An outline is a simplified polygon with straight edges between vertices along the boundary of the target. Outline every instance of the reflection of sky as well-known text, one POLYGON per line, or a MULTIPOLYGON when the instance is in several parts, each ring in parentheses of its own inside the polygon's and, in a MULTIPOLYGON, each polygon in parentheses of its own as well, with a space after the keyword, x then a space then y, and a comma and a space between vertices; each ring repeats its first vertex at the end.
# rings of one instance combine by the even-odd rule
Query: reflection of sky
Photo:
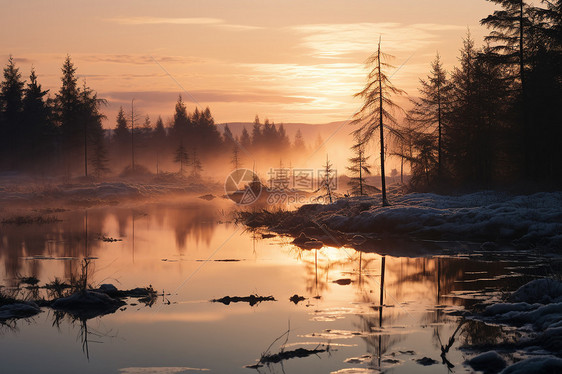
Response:
MULTIPOLYGON (((92 283, 113 283, 122 289, 150 285, 166 293, 171 305, 162 305, 160 301, 151 308, 129 305, 126 310, 88 321, 88 327, 97 335, 91 336, 89 363, 81 351, 78 326, 64 322, 59 330, 51 326, 52 314, 46 311, 28 323, 19 321, 16 332, 5 332, 0 338, 4 367, 22 367, 28 372, 116 372, 120 368, 156 367, 207 368, 217 372, 248 372, 241 366, 253 363, 272 341, 291 325, 290 342, 311 349, 318 343, 334 343, 332 354, 286 361, 285 372, 328 372, 350 367, 364 367, 368 364, 346 364, 347 358, 371 354, 370 365, 378 366, 377 354, 384 360, 393 352, 403 365, 394 369, 398 373, 421 369, 410 357, 398 351, 414 350, 417 358, 426 356, 438 359, 440 352, 435 335, 438 330, 442 340, 447 342, 456 327, 455 321, 433 307, 438 304, 459 305, 464 301, 445 297, 452 292, 480 288, 482 283, 464 283, 457 280, 478 278, 477 269, 487 278, 506 272, 501 264, 449 258, 406 258, 386 256, 384 302, 383 313, 379 314, 381 255, 328 247, 316 251, 304 251, 288 244, 288 239, 254 240, 255 236, 232 224, 217 224, 216 206, 211 202, 186 202, 159 206, 155 204, 131 209, 119 207, 88 210, 88 252, 95 258, 92 283), (253 293, 265 296, 273 295, 278 301, 261 303, 253 307, 242 303, 226 305, 207 301, 225 296, 245 296, 253 293), (123 238, 122 242, 108 243, 96 240, 99 233, 110 237, 123 238), (296 293, 309 298, 295 306, 288 298, 296 293), (239 259, 239 262, 203 262, 218 248, 212 259, 239 259), (341 286, 333 281, 347 278, 351 279, 351 285, 341 286), (439 277, 441 294, 437 300, 437 281, 439 277), (135 218, 133 251, 133 213, 135 218), (30 355, 38 359, 24 359, 30 355)), ((2 247, 3 279, 13 278, 16 273, 26 276, 32 272, 40 278, 42 284, 56 276, 64 278, 77 269, 78 262, 56 258, 84 255, 85 212, 78 211, 61 214, 62 222, 53 225, 8 227, 2 233, 2 243, 18 242, 20 246, 2 247), (22 259, 30 255, 52 256, 49 260, 22 259)), ((463 361, 460 352, 452 349, 448 357, 455 364, 463 361)), ((443 365, 435 365, 431 372, 447 372, 443 365)))

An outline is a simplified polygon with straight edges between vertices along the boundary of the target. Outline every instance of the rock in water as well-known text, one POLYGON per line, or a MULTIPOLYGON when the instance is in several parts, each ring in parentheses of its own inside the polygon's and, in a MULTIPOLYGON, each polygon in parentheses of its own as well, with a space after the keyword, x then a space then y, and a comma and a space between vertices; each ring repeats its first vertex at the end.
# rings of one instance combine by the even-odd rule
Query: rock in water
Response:
POLYGON ((506 367, 506 361, 495 351, 489 351, 476 356, 469 360, 468 363, 473 369, 478 371, 482 371, 486 374, 498 373, 506 367))

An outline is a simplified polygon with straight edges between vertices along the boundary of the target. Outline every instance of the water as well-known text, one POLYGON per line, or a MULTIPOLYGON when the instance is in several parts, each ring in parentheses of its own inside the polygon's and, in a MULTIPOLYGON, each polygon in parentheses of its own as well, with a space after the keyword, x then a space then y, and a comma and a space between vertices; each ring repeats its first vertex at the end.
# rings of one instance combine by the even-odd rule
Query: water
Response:
POLYGON ((92 257, 89 281, 93 284, 111 283, 122 289, 151 285, 163 294, 152 307, 129 299, 129 305, 115 313, 84 321, 65 318, 56 325, 54 313, 46 309, 35 317, 0 326, 0 353, 3 373, 187 373, 205 371, 220 373, 250 373, 255 370, 243 367, 255 363, 275 339, 288 330, 289 334, 273 344, 269 352, 278 353, 285 341, 285 352, 299 348, 328 350, 308 357, 294 358, 259 368, 260 373, 375 373, 382 370, 394 373, 426 373, 469 372, 462 364, 471 353, 458 348, 469 343, 492 343, 506 336, 502 328, 467 322, 459 328, 460 319, 450 313, 514 289, 548 270, 548 260, 536 255, 512 253, 490 254, 486 253, 458 254, 467 244, 447 244, 443 253, 418 258, 393 256, 392 245, 385 249, 386 255, 329 247, 316 250, 302 250, 290 244, 290 239, 279 236, 267 239, 232 223, 228 213, 232 206, 226 201, 187 200, 154 202, 141 205, 79 209, 50 213, 63 221, 37 225, 1 225, 0 242, 1 284, 8 288, 15 287, 19 276, 36 276, 42 285, 57 278, 67 279, 79 272, 83 257, 92 257), (226 296, 247 296, 252 294, 275 297, 276 301, 265 301, 253 306, 243 302, 227 305, 208 301, 226 296), (437 364, 424 367, 415 361, 424 357, 435 359, 437 364), (295 293, 307 299, 296 304, 288 300, 295 293), (116 243, 99 240, 103 236, 122 239, 116 243), (441 358, 442 346, 447 352, 441 358))

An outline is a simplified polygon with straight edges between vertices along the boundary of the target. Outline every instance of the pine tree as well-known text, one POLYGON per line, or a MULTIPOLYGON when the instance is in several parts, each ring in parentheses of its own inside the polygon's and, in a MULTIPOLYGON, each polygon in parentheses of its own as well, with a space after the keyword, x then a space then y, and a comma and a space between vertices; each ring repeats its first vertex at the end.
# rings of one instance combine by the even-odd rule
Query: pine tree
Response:
MULTIPOLYGON (((171 128, 172 135, 176 142, 181 143, 185 143, 188 139, 193 140, 189 136, 190 128, 192 125, 191 121, 181 95, 179 95, 178 99, 175 106, 175 111, 173 119, 172 130, 171 128)), ((199 116, 199 112, 197 110, 194 114, 194 120, 198 120, 199 116)))
POLYGON ((197 109, 192 116, 191 121, 193 128, 192 137, 194 141, 190 144, 194 147, 198 147, 203 154, 214 152, 222 146, 223 141, 215 123, 209 107, 206 107, 201 113, 197 109))
POLYGON ((276 147, 279 152, 285 152, 289 151, 290 147, 290 141, 287 135, 283 124, 280 124, 277 130, 277 147, 276 147))
MULTIPOLYGON (((445 144, 451 168, 452 175, 458 183, 485 186, 490 184, 497 170, 506 169, 509 165, 499 168, 498 161, 500 151, 506 152, 507 146, 504 140, 511 137, 504 131, 509 127, 505 124, 510 115, 509 104, 505 99, 509 94, 509 84, 504 70, 485 56, 492 51, 487 47, 479 51, 474 48, 474 44, 469 34, 464 40, 460 58, 460 67, 454 69, 451 78, 451 99, 446 118, 445 144)), ((428 151, 430 148, 428 139, 420 139, 418 146, 428 151)), ((509 158, 511 162, 515 161, 512 154, 509 158)))
POLYGON ((201 175, 201 173, 203 169, 201 161, 198 156, 195 148, 192 153, 192 156, 190 161, 191 165, 191 171, 192 169, 190 176, 195 179, 199 179, 201 175))
POLYGON ((252 144, 251 138, 248 132, 244 126, 240 139, 240 143, 241 147, 246 151, 244 152, 248 152, 252 144))
POLYGON ((472 145, 469 140, 473 136, 474 125, 477 124, 477 97, 478 93, 475 76, 477 51, 474 46, 474 42, 469 32, 463 40, 463 47, 460 51, 460 56, 459 58, 460 66, 454 68, 451 77, 451 96, 450 109, 448 113, 446 121, 448 125, 445 132, 445 144, 447 152, 447 157, 451 165, 453 176, 458 181, 462 182, 476 179, 476 172, 473 167, 474 161, 470 159, 473 155, 472 145))
POLYGON ((414 101, 414 107, 409 113, 411 120, 417 124, 417 130, 423 132, 429 132, 437 138, 437 149, 438 157, 437 168, 438 175, 442 174, 443 135, 445 112, 447 110, 450 92, 450 86, 445 71, 442 66, 439 54, 438 53, 435 59, 432 63, 430 75, 425 80, 420 78, 419 98, 414 101))
POLYGON ((184 165, 188 165, 190 161, 190 159, 186 149, 183 145, 183 143, 180 143, 180 144, 176 150, 175 155, 174 162, 179 163, 180 165, 180 169, 179 171, 180 175, 183 175, 183 169, 184 165))
POLYGON ((499 62, 509 65, 517 65, 519 80, 524 97, 525 95, 525 66, 526 62, 525 49, 525 45, 531 23, 527 15, 528 7, 523 0, 487 0, 500 5, 504 9, 494 11, 494 13, 481 20, 481 24, 494 29, 484 40, 498 44, 496 44, 490 48, 499 62))
POLYGON ((377 130, 379 131, 380 145, 382 206, 389 205, 386 195, 385 170, 385 161, 384 128, 388 129, 391 133, 398 134, 393 127, 397 125, 397 121, 391 112, 394 109, 399 109, 392 99, 392 95, 399 95, 405 92, 392 85, 389 78, 382 69, 393 67, 384 61, 391 57, 382 53, 380 48, 381 42, 379 39, 377 52, 370 56, 367 61, 367 66, 371 68, 368 78, 367 84, 363 90, 355 95, 355 97, 361 97, 364 101, 362 108, 354 115, 353 125, 360 125, 359 129, 354 131, 354 136, 358 143, 366 144, 375 134, 377 130))
POLYGON ((327 196, 330 203, 333 203, 333 199, 332 182, 333 178, 338 178, 334 173, 333 165, 330 161, 327 154, 326 158, 326 162, 323 166, 323 178, 319 182, 319 188, 314 193, 321 191, 321 190, 325 191, 324 196, 327 196))
POLYGON ((56 115, 62 139, 62 149, 65 162, 65 168, 68 174, 77 166, 80 158, 80 151, 83 146, 84 132, 83 123, 80 122, 81 101, 79 88, 77 84, 76 69, 69 56, 67 56, 62 67, 61 87, 55 98, 56 115))
POLYGON ((98 144, 103 143, 104 132, 101 121, 106 117, 99 111, 99 107, 106 104, 106 100, 97 98, 97 93, 87 86, 85 82, 84 82, 82 90, 80 90, 80 97, 78 117, 78 121, 82 123, 83 128, 82 128, 84 159, 84 176, 88 177, 88 162, 89 151, 88 146, 91 144, 98 144))
POLYGON ((23 104, 24 87, 25 83, 21 78, 21 74, 15 64, 13 57, 10 55, 7 66, 3 69, 3 77, 4 79, 0 85, 0 107, 1 111, 0 134, 0 147, 4 150, 4 154, 0 154, 8 167, 12 168, 16 167, 19 162, 20 152, 24 142, 22 135, 21 127, 23 104))
POLYGON ((116 125, 113 132, 113 141, 119 151, 119 156, 123 157, 128 146, 130 139, 130 133, 128 123, 122 105, 119 110, 118 114, 116 118, 116 125))
POLYGON ((224 143, 227 148, 227 149, 231 148, 235 141, 233 134, 228 125, 226 123, 223 132, 223 139, 224 143))
POLYGON ((156 155, 156 171, 159 175, 159 168, 160 156, 165 147, 167 134, 166 133, 166 129, 164 128, 164 124, 161 116, 159 116, 156 123, 154 131, 152 133, 151 142, 154 148, 156 155))
POLYGON ((277 148, 278 144, 277 141, 278 135, 276 127, 274 123, 269 121, 269 119, 265 118, 262 134, 262 146, 268 150, 277 148))
POLYGON ((155 142, 160 143, 160 142, 164 143, 166 136, 166 132, 162 118, 159 116, 156 122, 156 123, 152 136, 155 142))
POLYGON ((412 144, 412 154, 406 158, 410 163, 412 171, 412 176, 410 182, 411 185, 418 188, 423 185, 429 187, 434 177, 434 176, 438 162, 436 141, 433 135, 422 132, 416 132, 412 144))
POLYGON ((492 43, 489 52, 485 55, 491 61, 505 68, 509 73, 517 94, 513 97, 507 97, 502 100, 511 100, 512 110, 518 114, 513 127, 515 131, 520 132, 517 136, 521 141, 519 147, 524 159, 524 173, 527 178, 532 178, 537 166, 536 148, 540 142, 533 130, 532 108, 528 105, 530 98, 527 85, 527 73, 529 58, 531 31, 535 28, 530 19, 530 13, 528 5, 522 0, 487 0, 501 6, 502 10, 496 10, 492 14, 481 20, 481 24, 493 29, 485 40, 492 43))
POLYGON ((368 160, 371 156, 365 156, 364 151, 364 144, 358 143, 353 148, 355 156, 349 159, 351 166, 346 168, 351 172, 352 176, 349 182, 352 188, 351 193, 354 195, 362 196, 377 190, 374 186, 367 185, 366 180, 366 176, 371 174, 370 168, 368 164, 368 160))
POLYGON ((235 170, 239 169, 242 165, 241 161, 240 160, 240 154, 239 145, 238 147, 239 142, 235 141, 232 145, 232 153, 231 164, 233 165, 234 169, 235 170))
POLYGON ((91 162, 94 169, 94 173, 97 178, 101 178, 105 174, 111 171, 108 166, 109 162, 107 155, 107 150, 104 137, 101 136, 96 138, 93 144, 93 153, 91 162))
POLYGON ((52 165, 52 161, 54 160, 56 136, 56 128, 51 120, 52 110, 45 97, 50 90, 43 90, 41 86, 37 81, 37 77, 34 69, 32 69, 23 100, 22 124, 24 128, 22 132, 26 141, 23 149, 30 165, 39 166, 52 165))
POLYGON ((296 151, 301 152, 306 151, 306 145, 305 145, 301 130, 300 131, 300 127, 296 132, 293 144, 293 148, 295 152, 296 151))
POLYGON ((252 129, 252 133, 251 137, 252 141, 252 148, 257 149, 262 146, 263 142, 262 129, 261 130, 262 125, 261 124, 258 116, 256 114, 252 129))

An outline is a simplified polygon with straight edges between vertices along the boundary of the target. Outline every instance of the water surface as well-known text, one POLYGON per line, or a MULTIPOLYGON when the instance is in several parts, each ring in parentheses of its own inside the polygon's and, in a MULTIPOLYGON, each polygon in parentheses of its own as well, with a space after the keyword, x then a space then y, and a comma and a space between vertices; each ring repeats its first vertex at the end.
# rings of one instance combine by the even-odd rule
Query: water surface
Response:
POLYGON ((151 307, 130 299, 129 305, 112 314, 84 321, 67 318, 58 321, 52 311, 47 310, 33 318, 0 326, 0 348, 3 370, 13 373, 187 373, 205 371, 220 373, 250 373, 256 370, 243 367, 255 363, 275 339, 288 330, 290 334, 271 346, 270 353, 278 353, 283 343, 285 352, 299 348, 328 350, 315 355, 288 360, 258 368, 261 373, 375 373, 381 371, 396 373, 426 373, 469 372, 463 363, 471 352, 458 348, 469 343, 497 341, 503 336, 502 328, 473 323, 461 324, 454 312, 518 287, 538 275, 546 275, 549 260, 531 253, 504 252, 500 254, 484 252, 464 254, 465 243, 448 243, 442 252, 422 257, 394 256, 392 245, 377 253, 346 248, 326 247, 316 250, 301 250, 284 237, 263 239, 261 233, 248 231, 232 222, 231 205, 228 201, 185 199, 124 206, 77 209, 52 213, 62 221, 38 225, 1 225, 0 244, 1 284, 8 289, 17 286, 17 277, 36 276, 42 285, 57 278, 68 279, 79 272, 84 258, 91 258, 90 284, 111 283, 121 289, 151 285, 162 294, 151 307), (208 301, 226 296, 247 296, 252 294, 275 297, 276 301, 267 301, 251 306, 247 303, 222 304, 208 301), (425 357, 435 359, 436 364, 424 366, 415 361, 425 357), (295 294, 306 297, 296 305, 288 299, 295 294), (103 242, 102 237, 122 239, 116 242, 103 242))

